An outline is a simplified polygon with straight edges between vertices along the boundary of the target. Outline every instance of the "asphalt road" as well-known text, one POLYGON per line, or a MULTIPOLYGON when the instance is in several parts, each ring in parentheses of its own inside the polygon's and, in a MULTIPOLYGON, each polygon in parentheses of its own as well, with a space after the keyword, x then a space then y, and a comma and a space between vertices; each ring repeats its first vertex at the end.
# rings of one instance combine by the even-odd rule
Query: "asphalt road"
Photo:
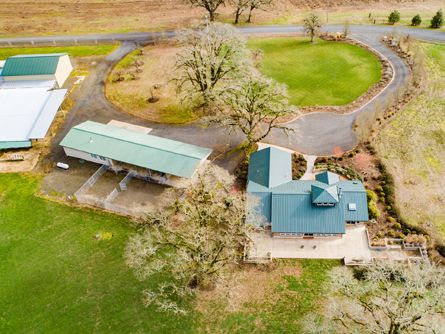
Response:
MULTIPOLYGON (((154 128, 152 133, 187 142, 215 148, 221 151, 225 148, 232 147, 241 142, 242 136, 236 133, 228 134, 225 129, 216 127, 209 129, 203 129, 197 125, 173 126, 151 123, 134 117, 122 112, 106 100, 103 90, 104 82, 112 66, 124 56, 140 44, 150 43, 155 39, 170 38, 174 36, 174 32, 146 33, 100 34, 73 36, 31 37, 0 39, 0 46, 32 44, 33 45, 99 43, 114 41, 122 42, 122 46, 106 57, 104 61, 98 65, 95 72, 87 78, 82 87, 80 96, 68 116, 62 129, 54 141, 52 159, 56 159, 63 154, 57 144, 72 126, 89 119, 101 122, 107 122, 112 119, 136 123, 154 128)), ((401 35, 409 34, 418 39, 436 42, 445 42, 445 33, 438 31, 408 28, 396 28, 388 26, 372 26, 361 25, 350 27, 350 36, 364 43, 378 51, 386 57, 392 65, 395 71, 395 77, 389 86, 371 102, 349 114, 341 115, 327 112, 307 114, 287 124, 296 131, 287 138, 281 131, 273 131, 267 139, 269 143, 287 147, 302 153, 314 155, 330 155, 338 149, 345 150, 351 149, 356 145, 357 141, 353 128, 354 121, 360 114, 373 113, 376 105, 386 106, 389 98, 402 89, 409 78, 410 73, 407 65, 380 41, 382 35, 394 33, 401 35)), ((239 28, 242 33, 248 35, 302 33, 302 28, 298 26, 262 26, 239 28)), ((328 25, 323 30, 331 32, 342 31, 342 26, 328 25)))

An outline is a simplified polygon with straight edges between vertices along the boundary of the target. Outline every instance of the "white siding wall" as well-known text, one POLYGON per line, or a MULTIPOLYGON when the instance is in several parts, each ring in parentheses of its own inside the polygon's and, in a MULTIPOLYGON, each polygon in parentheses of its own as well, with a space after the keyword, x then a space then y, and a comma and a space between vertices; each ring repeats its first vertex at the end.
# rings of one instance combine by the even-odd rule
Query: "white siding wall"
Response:
POLYGON ((55 80, 55 76, 53 75, 30 75, 26 76, 7 76, 3 77, 5 81, 25 81, 42 80, 46 81, 55 80))
POLYGON ((82 151, 80 151, 69 148, 64 147, 65 154, 68 156, 73 157, 100 164, 104 164, 110 166, 112 165, 111 160, 107 158, 105 158, 105 160, 100 159, 98 155, 97 159, 90 154, 82 151))
POLYGON ((60 57, 58 65, 56 70, 55 77, 57 81, 59 88, 62 87, 65 82, 73 69, 70 59, 68 55, 67 55, 60 57))

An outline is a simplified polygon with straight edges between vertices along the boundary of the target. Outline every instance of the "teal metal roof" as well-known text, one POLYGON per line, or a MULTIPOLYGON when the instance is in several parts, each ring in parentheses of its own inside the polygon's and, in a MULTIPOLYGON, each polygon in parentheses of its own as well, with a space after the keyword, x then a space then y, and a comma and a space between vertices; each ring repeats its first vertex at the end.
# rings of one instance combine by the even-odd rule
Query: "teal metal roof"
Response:
POLYGON ((345 233, 345 225, 344 212, 341 206, 337 205, 330 207, 318 207, 313 205, 311 199, 311 195, 291 194, 272 194, 272 232, 277 233, 332 233, 341 234, 345 233))
POLYGON ((315 176, 316 180, 323 183, 330 185, 334 184, 340 181, 339 177, 337 174, 327 171, 320 173, 315 176))
POLYGON ((209 155, 213 151, 210 149, 188 144, 181 142, 129 130, 109 125, 88 121, 72 128, 61 142, 61 146, 97 155, 118 161, 161 172, 182 177, 191 178, 198 164, 209 155))
POLYGON ((330 172, 324 172, 316 175, 316 180, 291 180, 291 178, 273 175, 276 170, 280 173, 291 172, 291 161, 289 153, 273 148, 256 151, 251 157, 247 190, 249 194, 258 197, 261 212, 268 222, 272 223, 272 232, 293 233, 345 233, 345 221, 369 221, 366 191, 362 183, 357 180, 340 181, 339 176, 330 172), (279 157, 274 160, 281 162, 273 166, 271 161, 274 156, 279 157), (321 203, 335 204, 333 206, 316 206, 321 203), (356 209, 351 211, 349 204, 356 209))
POLYGON ((14 149, 19 148, 28 148, 32 146, 32 144, 31 140, 28 140, 24 141, 6 141, 0 142, 0 150, 14 149))
POLYGON ((338 190, 337 186, 325 186, 327 185, 322 186, 314 184, 311 187, 312 203, 317 204, 325 203, 334 204, 339 202, 338 190))
POLYGON ((65 53, 59 53, 55 54, 46 54, 24 55, 19 55, 13 56, 8 58, 5 63, 2 71, 1 76, 15 76, 38 75, 48 75, 55 74, 60 57, 66 55, 65 53))
POLYGON ((251 154, 249 163, 248 176, 248 180, 261 186, 269 188, 274 187, 292 180, 292 174, 291 153, 272 147, 268 147, 251 154))

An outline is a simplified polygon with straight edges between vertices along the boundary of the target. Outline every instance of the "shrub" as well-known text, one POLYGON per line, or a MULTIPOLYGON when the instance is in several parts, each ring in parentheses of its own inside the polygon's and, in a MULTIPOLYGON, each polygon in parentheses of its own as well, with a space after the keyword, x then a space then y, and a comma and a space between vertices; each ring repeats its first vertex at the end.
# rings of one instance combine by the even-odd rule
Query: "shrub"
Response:
POLYGON ((379 218, 381 214, 375 202, 376 201, 370 201, 368 205, 368 210, 370 218, 371 219, 377 219, 379 218))
POLYGON ((367 196, 368 202, 373 201, 377 201, 377 195, 373 191, 368 189, 366 192, 367 192, 367 196))
POLYGON ((383 192, 383 188, 379 185, 375 187, 375 190, 378 192, 383 192))
POLYGON ((385 236, 385 232, 382 230, 380 230, 377 234, 378 237, 383 238, 385 236))
POLYGON ((395 231, 391 229, 388 231, 388 236, 392 238, 394 238, 396 235, 395 231))
POLYGON ((397 238, 404 239, 405 237, 405 235, 401 232, 397 232, 396 235, 397 238))
POLYGON ((400 21, 400 12, 396 10, 392 11, 394 12, 391 12, 388 18, 388 22, 392 24, 394 24, 400 21))
POLYGON ((431 28, 433 28, 437 29, 442 27, 443 23, 443 14, 442 10, 439 10, 432 19, 431 22, 431 28))
POLYGON ((420 15, 418 14, 414 16, 411 21, 412 22, 412 26, 419 26, 421 24, 422 20, 420 15))
POLYGON ((396 229, 401 229, 401 224, 400 223, 396 223, 392 226, 396 229))

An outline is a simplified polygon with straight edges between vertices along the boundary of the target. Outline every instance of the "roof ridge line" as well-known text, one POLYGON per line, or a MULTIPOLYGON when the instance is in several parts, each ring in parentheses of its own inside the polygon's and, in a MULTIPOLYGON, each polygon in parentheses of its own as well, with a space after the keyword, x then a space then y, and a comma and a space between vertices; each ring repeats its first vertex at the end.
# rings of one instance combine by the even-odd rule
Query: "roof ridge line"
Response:
MULTIPOLYGON (((161 148, 155 148, 155 147, 142 144, 129 141, 129 140, 113 137, 108 135, 95 133, 96 135, 100 135, 109 138, 113 139, 117 139, 128 143, 131 143, 146 147, 149 147, 153 149, 157 149, 165 152, 177 154, 185 157, 202 160, 198 158, 193 156, 187 155, 169 150, 168 150, 161 148)), ((146 134, 145 135, 164 139, 164 140, 172 140, 167 138, 152 135, 146 134)), ((74 129, 88 133, 88 131, 84 129, 80 129, 75 126, 74 129)), ((185 143, 184 144, 200 147, 196 145, 185 143)), ((113 127, 115 128, 120 129, 126 130, 125 129, 117 127, 113 127)), ((99 123, 98 124, 105 126, 107 126, 106 125, 99 123)), ((180 142, 178 141, 173 140, 171 141, 180 142)))

